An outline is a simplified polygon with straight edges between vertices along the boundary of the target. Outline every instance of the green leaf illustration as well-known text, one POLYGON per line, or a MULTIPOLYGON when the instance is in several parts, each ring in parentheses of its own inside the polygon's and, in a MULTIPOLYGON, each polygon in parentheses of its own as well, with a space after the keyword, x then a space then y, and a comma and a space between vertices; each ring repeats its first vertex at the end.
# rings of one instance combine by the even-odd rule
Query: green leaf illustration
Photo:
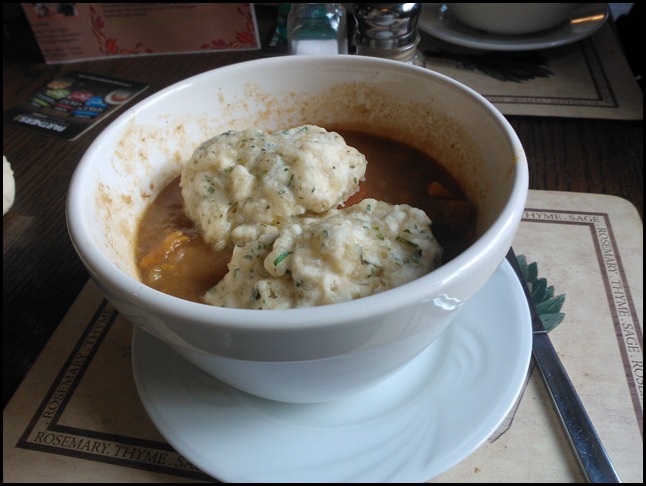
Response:
POLYGON ((536 261, 528 264, 525 255, 517 255, 517 258, 521 272, 527 283, 530 292, 531 298, 542 321, 545 328, 548 332, 561 323, 565 316, 565 313, 560 312, 565 299, 565 294, 555 295, 554 287, 549 285, 546 279, 538 277, 538 267, 536 261))

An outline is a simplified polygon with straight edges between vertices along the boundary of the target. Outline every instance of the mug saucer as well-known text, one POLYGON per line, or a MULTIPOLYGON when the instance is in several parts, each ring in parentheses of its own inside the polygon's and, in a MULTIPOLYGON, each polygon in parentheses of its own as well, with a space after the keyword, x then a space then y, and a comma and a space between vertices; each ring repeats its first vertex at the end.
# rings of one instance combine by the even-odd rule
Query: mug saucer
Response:
POLYGON ((595 33, 606 21, 609 15, 609 9, 606 3, 584 3, 575 9, 569 20, 551 29, 527 35, 512 35, 506 36, 490 34, 467 26, 452 17, 448 8, 445 13, 441 3, 423 4, 418 23, 420 30, 446 42, 464 47, 484 50, 503 51, 516 51, 546 49, 565 45, 579 41, 595 33))

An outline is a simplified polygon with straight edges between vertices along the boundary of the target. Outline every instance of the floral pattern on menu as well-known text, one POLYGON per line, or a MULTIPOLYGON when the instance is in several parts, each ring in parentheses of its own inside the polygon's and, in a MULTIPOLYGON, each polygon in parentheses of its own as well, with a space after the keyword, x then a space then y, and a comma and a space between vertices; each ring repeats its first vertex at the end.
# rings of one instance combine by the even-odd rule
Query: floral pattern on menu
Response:
POLYGON ((66 62, 110 57, 194 53, 217 50, 245 49, 250 50, 261 49, 254 8, 251 3, 82 3, 74 4, 73 14, 65 15, 44 14, 33 4, 23 3, 23 8, 47 63, 66 62))
POLYGON ((144 46, 143 43, 137 43, 134 48, 123 48, 119 47, 117 39, 108 37, 105 33, 105 22, 103 16, 97 13, 96 9, 90 5, 91 18, 92 24, 92 31, 98 42, 100 51, 109 56, 112 55, 125 55, 145 53, 153 53, 153 50, 144 46))

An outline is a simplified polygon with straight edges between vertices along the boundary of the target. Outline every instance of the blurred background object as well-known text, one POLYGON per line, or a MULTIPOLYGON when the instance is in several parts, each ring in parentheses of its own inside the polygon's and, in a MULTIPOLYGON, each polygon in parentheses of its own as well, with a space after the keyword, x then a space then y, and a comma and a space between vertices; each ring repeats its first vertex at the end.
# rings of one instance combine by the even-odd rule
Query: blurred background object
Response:
POLYGON ((43 61, 43 57, 37 44, 35 36, 25 15, 20 3, 3 3, 3 58, 20 59, 35 61, 43 61))
POLYGON ((566 21, 572 12, 580 4, 576 3, 508 3, 446 3, 448 10, 453 17, 465 25, 493 34, 502 35, 523 35, 545 30, 556 26, 566 21))
POLYGON ((643 91, 643 47, 641 36, 643 25, 643 4, 637 3, 609 3, 610 10, 615 23, 619 39, 623 47, 625 56, 630 67, 641 90, 643 91))
POLYGON ((3 216, 7 213, 13 204, 15 199, 15 183, 14 174, 10 163, 3 154, 3 216))

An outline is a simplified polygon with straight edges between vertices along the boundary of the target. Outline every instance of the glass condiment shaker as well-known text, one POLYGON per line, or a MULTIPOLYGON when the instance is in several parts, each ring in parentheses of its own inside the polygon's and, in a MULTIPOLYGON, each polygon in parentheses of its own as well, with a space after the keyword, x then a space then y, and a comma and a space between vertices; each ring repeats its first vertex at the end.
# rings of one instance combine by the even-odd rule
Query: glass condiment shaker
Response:
POLYGON ((288 17, 287 26, 289 50, 290 54, 303 55, 348 54, 347 21, 345 7, 340 3, 292 3, 288 17))
POLYGON ((356 28, 353 41, 358 55, 387 58, 396 60, 411 64, 425 66, 424 58, 417 48, 420 38, 417 26, 422 4, 418 3, 353 3, 353 12, 356 22, 356 28))

